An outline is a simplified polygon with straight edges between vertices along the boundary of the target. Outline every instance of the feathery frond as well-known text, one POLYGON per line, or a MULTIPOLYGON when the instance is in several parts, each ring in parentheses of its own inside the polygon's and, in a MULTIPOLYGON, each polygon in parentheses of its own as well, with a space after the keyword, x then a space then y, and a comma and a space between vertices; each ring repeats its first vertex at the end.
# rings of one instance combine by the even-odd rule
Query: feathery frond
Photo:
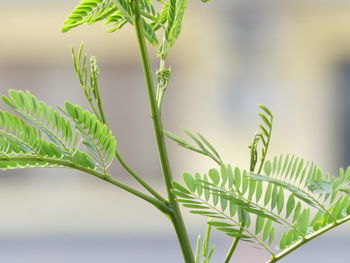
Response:
MULTIPOLYGON (((157 47, 159 42, 157 38, 156 31, 162 28, 166 39, 166 45, 163 56, 166 56, 170 48, 173 46, 180 34, 184 15, 187 4, 187 0, 172 0, 158 1, 158 8, 152 4, 152 0, 139 0, 138 3, 140 7, 141 14, 141 22, 145 36, 149 43, 157 47)), ((77 6, 73 10, 64 22, 61 28, 62 32, 66 32, 77 26, 84 24, 92 24, 104 20, 104 25, 112 25, 105 31, 109 32, 113 32, 121 28, 127 23, 134 25, 134 13, 131 2, 126 0, 81 0, 77 6)))
POLYGON ((181 31, 183 18, 184 14, 187 4, 187 0, 169 0, 168 16, 167 21, 167 26, 165 32, 165 37, 166 37, 169 48, 173 46, 179 36, 181 31))
POLYGON ((346 192, 339 190, 345 188, 338 181, 349 182, 350 174, 350 169, 332 182, 340 187, 330 186, 338 193, 332 198, 332 192, 313 192, 308 188, 311 181, 329 181, 329 176, 324 174, 316 166, 296 157, 285 156, 274 157, 272 161, 266 161, 263 174, 259 175, 243 171, 238 168, 232 169, 230 165, 222 165, 220 171, 212 168, 207 175, 183 173, 184 186, 174 182, 174 193, 179 201, 193 213, 215 218, 212 225, 228 235, 255 242, 271 253, 272 257, 275 257, 273 245, 277 235, 279 248, 282 252, 298 242, 311 240, 317 231, 325 231, 334 227, 350 217, 350 197, 346 192), (245 228, 240 232, 242 224, 245 228), (255 226, 251 223, 255 219, 255 226), (282 235, 278 234, 282 229, 282 235))
POLYGON ((101 123, 97 118, 97 117, 86 110, 83 110, 80 106, 71 104, 69 101, 65 102, 65 107, 64 111, 73 121, 77 130, 81 133, 83 139, 83 143, 86 147, 93 158, 98 164, 101 169, 106 172, 107 168, 113 160, 115 155, 116 147, 116 141, 112 133, 105 124, 101 123))
POLYGON ((57 145, 46 141, 41 135, 40 131, 33 126, 27 124, 23 119, 4 111, 0 111, 0 169, 2 170, 26 168, 32 168, 71 167, 76 164, 91 169, 95 169, 96 167, 92 162, 90 157, 79 151, 75 150, 73 154, 69 155, 57 145))
POLYGON ((58 146, 58 148, 64 154, 72 157, 76 149, 76 145, 78 141, 78 135, 73 132, 70 122, 44 102, 39 100, 28 91, 13 90, 9 90, 8 97, 2 95, 2 100, 25 120, 43 132, 51 142, 58 146))
POLYGON ((195 152, 199 153, 208 157, 220 165, 222 164, 222 161, 220 156, 216 149, 209 142, 204 136, 197 132, 197 136, 185 129, 184 128, 184 132, 196 143, 196 146, 194 146, 189 143, 183 139, 172 133, 168 131, 164 131, 164 133, 167 137, 175 142, 182 147, 195 152))
POLYGON ((75 7, 71 13, 64 22, 62 28, 61 27, 62 32, 66 32, 73 28, 85 23, 90 24, 100 21, 106 18, 110 15, 117 11, 117 7, 113 4, 113 0, 81 0, 79 4, 75 7))
POLYGON ((116 141, 111 132, 107 127, 98 120, 96 116, 68 102, 65 103, 65 113, 73 120, 76 130, 71 127, 70 120, 65 119, 62 115, 43 102, 39 100, 28 91, 24 92, 22 91, 10 90, 8 97, 2 96, 3 101, 15 111, 20 117, 4 111, 0 111, 0 133, 1 137, 0 144, 0 160, 2 169, 11 169, 31 167, 71 167, 78 166, 93 170, 100 169, 106 174, 109 164, 113 161, 116 147, 116 141), (90 154, 79 151, 77 145, 78 139, 81 135, 83 142, 90 154))

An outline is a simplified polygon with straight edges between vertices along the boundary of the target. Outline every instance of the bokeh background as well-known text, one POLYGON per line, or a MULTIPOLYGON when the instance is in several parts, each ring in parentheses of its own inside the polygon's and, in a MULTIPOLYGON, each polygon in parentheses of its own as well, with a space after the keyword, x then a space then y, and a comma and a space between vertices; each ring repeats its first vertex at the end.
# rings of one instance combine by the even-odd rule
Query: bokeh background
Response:
MULTIPOLYGON (((248 145, 256 129, 257 115, 257 104, 265 104, 275 113, 275 121, 270 156, 282 153, 292 153, 316 162, 324 170, 336 175, 339 166, 348 166, 350 158, 350 0, 265 0, 217 0, 206 4, 196 1, 189 1, 183 32, 168 61, 173 70, 172 80, 165 99, 164 116, 166 128, 180 135, 182 126, 203 133, 217 148, 225 161, 243 167, 248 165, 248 145)), ((95 178, 70 170, 44 170, 1 171, 0 185, 0 262, 10 263, 131 262, 181 262, 180 252, 169 222, 149 205, 95 178)), ((102 25, 84 26, 65 34, 60 34, 60 25, 78 1, 64 1, 24 0, 10 1, 0 0, 0 93, 5 95, 8 89, 26 89, 53 105, 60 105, 67 100, 87 106, 73 71, 70 54, 70 47, 78 47, 83 40, 88 53, 97 56, 101 70, 100 79, 102 96, 105 102, 107 118, 117 138, 120 151, 131 166, 161 191, 162 185, 152 134, 150 118, 134 34, 131 27, 113 34, 105 33, 102 25)), ((299 250, 283 262, 347 262, 346 252, 350 237, 350 226, 343 226, 299 250)), ((206 159, 184 150, 169 142, 169 151, 174 174, 178 178, 182 171, 203 172, 216 165, 206 159)), ((242 243, 234 262, 263 262, 267 254, 242 243)), ((203 233, 203 219, 184 212, 193 242, 199 233, 203 233)), ((214 234, 217 247, 213 262, 221 262, 231 242, 221 234, 214 234)), ((118 165, 113 165, 113 176, 127 183, 134 184, 118 165)))

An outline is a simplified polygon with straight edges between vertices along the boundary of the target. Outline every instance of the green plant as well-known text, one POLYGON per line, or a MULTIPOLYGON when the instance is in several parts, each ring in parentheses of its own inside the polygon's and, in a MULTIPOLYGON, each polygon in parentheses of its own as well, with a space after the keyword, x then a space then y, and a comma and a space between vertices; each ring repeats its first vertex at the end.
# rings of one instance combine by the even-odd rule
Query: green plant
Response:
POLYGON ((260 105, 260 119, 259 128, 250 145, 250 164, 248 170, 243 169, 224 163, 218 152, 203 135, 184 131, 193 142, 191 143, 163 129, 161 109, 163 100, 171 75, 170 68, 166 66, 166 60, 170 51, 180 34, 187 0, 82 0, 70 14, 62 27, 62 31, 66 32, 77 26, 102 21, 109 26, 107 32, 113 32, 127 25, 133 26, 138 44, 148 97, 158 154, 167 196, 163 197, 141 176, 130 167, 118 151, 117 142, 108 126, 99 92, 98 79, 99 71, 95 57, 88 58, 83 52, 83 45, 78 51, 72 50, 74 68, 92 112, 66 101, 62 108, 54 109, 38 99, 28 91, 11 90, 2 99, 16 114, 0 111, 0 169, 38 168, 48 167, 76 169, 97 177, 122 189, 148 202, 169 218, 174 227, 185 263, 209 263, 215 248, 210 246, 210 238, 213 227, 234 239, 224 262, 230 262, 239 241, 254 242, 271 254, 270 262, 276 262, 303 245, 322 234, 350 220, 350 168, 340 169, 338 177, 333 177, 323 172, 312 163, 291 155, 283 155, 266 160, 272 132, 273 114, 264 106, 260 105), (208 157, 216 163, 218 168, 209 170, 207 174, 192 173, 183 173, 184 184, 173 181, 165 144, 165 135, 180 146, 208 157), (197 240, 196 253, 193 253, 179 207, 181 203, 193 213, 208 217, 205 238, 197 240), (144 192, 138 191, 133 187, 122 183, 111 176, 109 166, 115 160, 143 187, 144 192), (156 49, 160 63, 159 68, 155 74, 151 70, 146 42, 156 49), (275 253, 276 242, 280 251, 275 253))

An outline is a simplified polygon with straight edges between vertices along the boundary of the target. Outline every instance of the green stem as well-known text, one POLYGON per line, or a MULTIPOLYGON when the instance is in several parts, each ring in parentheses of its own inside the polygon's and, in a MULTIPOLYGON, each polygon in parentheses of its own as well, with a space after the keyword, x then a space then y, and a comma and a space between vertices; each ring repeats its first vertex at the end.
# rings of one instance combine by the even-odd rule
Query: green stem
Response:
POLYGON ((129 166, 122 157, 119 153, 120 152, 116 151, 115 155, 122 167, 141 185, 150 193, 156 198, 161 201, 166 202, 166 200, 156 191, 148 184, 131 168, 129 166))
MULTIPOLYGON (((158 83, 156 93, 156 98, 157 106, 160 113, 161 111, 161 106, 163 101, 164 93, 167 87, 168 83, 163 81, 164 80, 158 80, 158 83)), ((162 72, 165 68, 165 65, 166 61, 165 61, 167 54, 165 54, 165 48, 167 44, 167 41, 165 37, 164 36, 161 46, 161 50, 159 55, 160 59, 160 63, 159 67, 158 72, 162 72)))
POLYGON ((309 235, 305 236, 305 238, 298 241, 291 246, 287 249, 286 249, 279 254, 271 257, 271 259, 266 263, 273 263, 278 261, 297 249, 306 243, 321 235, 330 230, 350 220, 350 215, 329 225, 309 235))
MULTIPOLYGON (((240 238, 236 237, 232 243, 230 248, 228 252, 224 261, 224 263, 229 263, 231 258, 232 257, 235 250, 239 242, 240 238)), ((241 231, 242 233, 243 229, 241 226, 241 231)))
POLYGON ((97 86, 96 87, 96 96, 98 108, 100 113, 101 121, 105 124, 107 125, 106 117, 105 116, 103 106, 102 99, 101 101, 99 90, 97 86))
MULTIPOLYGON (((119 153, 120 152, 116 151, 115 154, 116 157, 123 168, 138 182, 150 193, 156 198, 161 201, 165 203, 166 203, 166 201, 163 197, 148 184, 131 168, 129 166, 119 153)), ((99 88, 96 81, 95 89, 94 92, 100 114, 101 120, 103 123, 107 125, 107 121, 104 112, 103 104, 100 95, 99 88)), ((91 103, 92 109, 93 107, 93 103, 91 103)), ((95 113, 97 117, 99 115, 95 113)))
POLYGON ((139 5, 139 0, 132 0, 134 15, 134 24, 139 47, 139 49, 146 85, 148 98, 150 106, 154 132, 156 141, 159 158, 165 185, 167 192, 170 206, 172 212, 169 216, 172 222, 186 263, 194 263, 194 258, 188 236, 177 201, 171 191, 172 189, 172 177, 164 139, 162 123, 155 98, 155 91, 147 48, 143 31, 139 5))
MULTIPOLYGON (((229 262, 232 257, 234 252, 237 247, 238 243, 239 243, 240 239, 239 237, 236 237, 233 241, 228 252, 226 257, 224 263, 229 263, 229 262)), ((265 161, 267 150, 269 146, 270 142, 271 134, 271 130, 268 137, 268 140, 266 146, 266 150, 261 161, 260 168, 259 166, 258 173, 260 173, 261 172, 263 165, 265 161)), ((243 232, 245 226, 244 224, 244 222, 240 228, 240 231, 243 232)), ((292 228, 293 228, 288 222, 279 217, 285 223, 292 228)), ((256 168, 251 166, 251 172, 256 168)), ((247 203, 250 203, 250 200, 246 200, 247 203)), ((251 158, 251 164, 252 162, 252 156, 251 158)), ((263 207, 261 207, 259 208, 263 209, 263 207)), ((271 122, 272 124, 272 120, 271 118, 271 122)))
POLYGON ((166 203, 147 195, 132 188, 120 182, 113 179, 110 175, 98 172, 98 171, 90 169, 80 165, 74 164, 68 160, 56 159, 50 158, 46 158, 39 156, 12 156, 10 157, 0 157, 0 161, 15 161, 38 162, 42 162, 56 165, 74 169, 84 172, 99 178, 116 186, 144 200, 148 202, 157 208, 164 213, 167 214, 171 213, 171 209, 167 205, 166 203))

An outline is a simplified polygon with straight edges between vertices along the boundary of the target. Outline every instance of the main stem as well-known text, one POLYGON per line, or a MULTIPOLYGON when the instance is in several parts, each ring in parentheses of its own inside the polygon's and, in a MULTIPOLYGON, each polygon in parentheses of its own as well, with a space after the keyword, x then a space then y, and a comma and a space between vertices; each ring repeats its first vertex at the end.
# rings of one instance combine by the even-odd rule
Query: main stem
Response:
POLYGON ((186 263, 194 263, 194 258, 188 236, 180 210, 177 202, 171 191, 172 187, 172 178, 163 132, 162 122, 155 97, 155 88, 152 76, 148 53, 145 41, 142 25, 143 21, 141 19, 139 5, 139 0, 133 0, 133 7, 135 15, 134 20, 134 24, 136 32, 141 60, 146 84, 147 92, 151 113, 155 138, 163 176, 165 185, 167 192, 169 205, 172 211, 167 215, 171 220, 175 229, 182 253, 186 263))

